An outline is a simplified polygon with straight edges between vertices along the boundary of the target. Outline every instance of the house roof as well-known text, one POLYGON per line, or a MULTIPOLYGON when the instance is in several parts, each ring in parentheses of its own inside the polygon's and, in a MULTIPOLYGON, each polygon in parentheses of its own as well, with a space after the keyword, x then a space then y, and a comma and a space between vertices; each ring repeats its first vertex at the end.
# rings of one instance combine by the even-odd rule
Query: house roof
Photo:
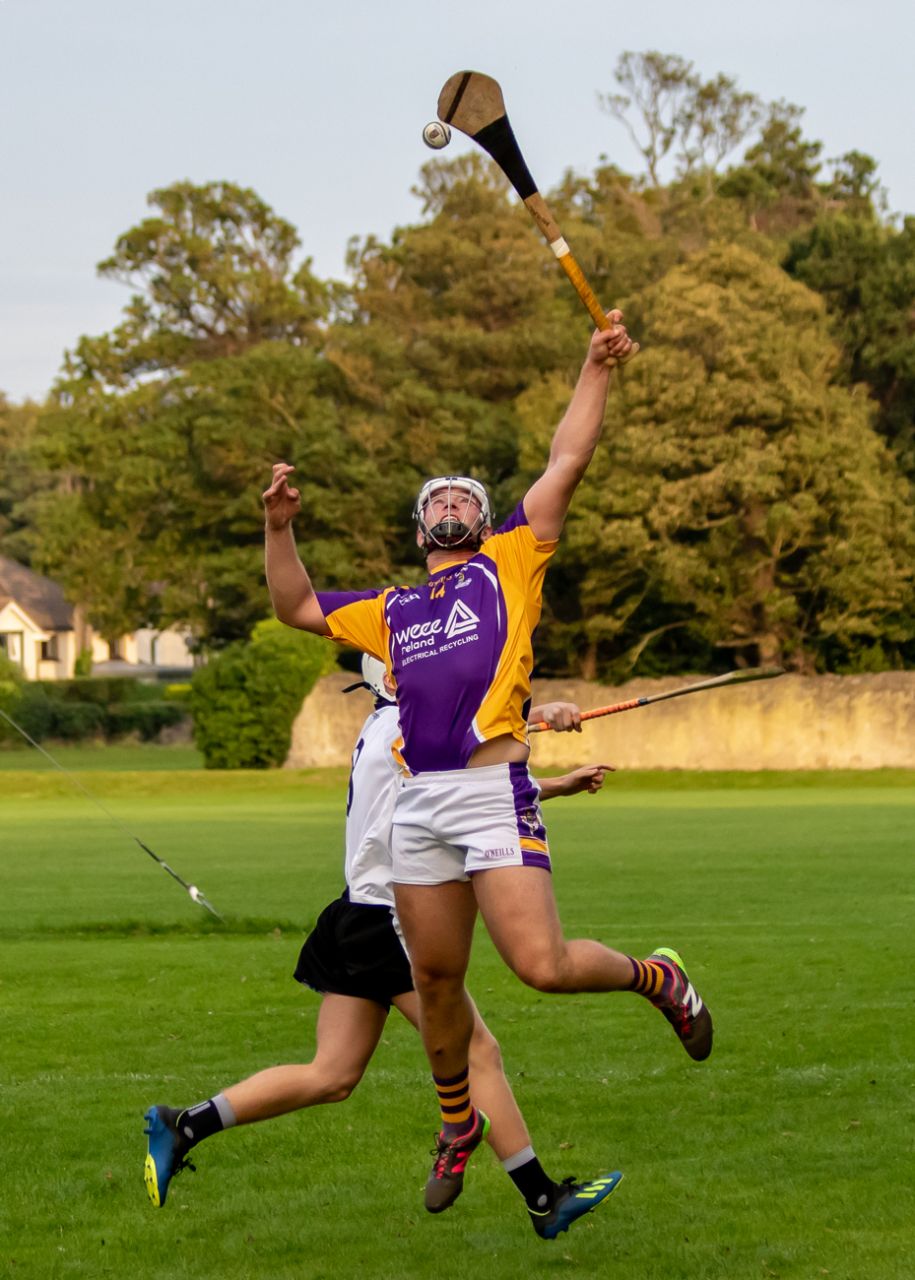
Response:
POLYGON ((53 631, 70 630, 73 626, 73 610, 64 597, 63 589, 56 583, 13 560, 0 556, 0 596, 9 597, 27 611, 30 616, 44 629, 53 631))

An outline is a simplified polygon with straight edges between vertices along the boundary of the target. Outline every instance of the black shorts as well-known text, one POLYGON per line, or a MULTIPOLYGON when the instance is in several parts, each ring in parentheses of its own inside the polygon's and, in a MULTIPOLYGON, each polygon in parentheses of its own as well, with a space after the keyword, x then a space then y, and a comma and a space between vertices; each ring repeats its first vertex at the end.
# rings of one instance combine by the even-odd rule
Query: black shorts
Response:
POLYGON ((336 994, 373 1000, 389 1010, 393 997, 414 990, 409 960, 394 927, 390 909, 386 907, 352 903, 345 894, 324 909, 302 947, 294 975, 295 979, 322 994, 336 994))

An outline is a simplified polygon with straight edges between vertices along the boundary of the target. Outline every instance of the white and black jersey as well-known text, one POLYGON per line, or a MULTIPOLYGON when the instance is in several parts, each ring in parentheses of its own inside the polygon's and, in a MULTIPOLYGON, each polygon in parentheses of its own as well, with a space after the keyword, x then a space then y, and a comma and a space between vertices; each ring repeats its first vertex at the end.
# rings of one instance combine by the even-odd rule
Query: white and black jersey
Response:
POLYGON ((350 900, 357 903, 394 906, 391 870, 391 830, 394 805, 402 774, 392 750, 400 735, 397 705, 380 703, 365 722, 353 751, 347 802, 344 873, 350 900))
POLYGON ((393 997, 414 989, 409 961, 400 939, 394 909, 390 847, 392 815, 401 775, 392 750, 400 735, 397 707, 380 702, 363 726, 353 752, 347 803, 345 850, 346 893, 323 910, 301 950, 294 978, 323 994, 335 994, 372 1000, 388 1008, 393 997))

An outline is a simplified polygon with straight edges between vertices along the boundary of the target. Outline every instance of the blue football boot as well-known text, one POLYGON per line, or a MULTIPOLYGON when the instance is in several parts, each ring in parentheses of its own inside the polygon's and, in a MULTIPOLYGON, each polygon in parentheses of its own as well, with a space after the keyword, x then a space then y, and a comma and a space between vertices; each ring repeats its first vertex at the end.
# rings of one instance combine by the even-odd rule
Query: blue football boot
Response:
POLYGON ((567 1231, 571 1224, 583 1215, 592 1211, 615 1190, 623 1176, 621 1172, 616 1171, 584 1183, 575 1183, 571 1177, 560 1184, 560 1191, 551 1209, 542 1213, 528 1209, 536 1234, 545 1239, 554 1239, 562 1232, 567 1231))
POLYGON ((182 1112, 165 1106, 157 1105, 151 1107, 143 1116, 149 1125, 143 1130, 148 1137, 148 1150, 145 1161, 144 1179, 150 1201, 156 1208, 164 1205, 171 1179, 187 1167, 195 1171, 195 1167, 186 1157, 192 1145, 178 1127, 177 1122, 182 1112))

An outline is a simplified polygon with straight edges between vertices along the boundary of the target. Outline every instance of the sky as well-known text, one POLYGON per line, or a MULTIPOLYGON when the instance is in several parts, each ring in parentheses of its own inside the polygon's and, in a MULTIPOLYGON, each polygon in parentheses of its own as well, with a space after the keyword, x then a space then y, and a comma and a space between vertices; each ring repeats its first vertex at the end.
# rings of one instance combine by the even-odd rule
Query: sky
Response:
MULTIPOLYGON (((148 214, 147 193, 178 180, 229 180, 252 188, 296 228, 319 276, 343 279, 349 237, 373 234, 387 240, 396 226, 420 221, 420 205, 410 190, 430 153, 421 142, 422 125, 434 118, 439 88, 455 70, 482 70, 500 81, 516 134, 535 179, 545 191, 569 168, 590 173, 602 155, 634 173, 640 161, 622 125, 600 110, 597 93, 614 92, 613 70, 621 51, 655 49, 687 58, 705 79, 723 71, 767 101, 783 98, 806 108, 804 135, 823 141, 826 158, 855 149, 874 155, 893 212, 915 213, 915 151, 910 83, 915 17, 912 0, 706 0, 603 4, 598 0, 463 0, 438 7, 415 0, 248 0, 0 0, 0 389, 14 400, 44 397, 64 355, 82 334, 98 334, 115 326, 130 292, 125 285, 97 278, 95 267, 122 233, 148 214)), ((475 145, 457 134, 445 156, 475 145)))

